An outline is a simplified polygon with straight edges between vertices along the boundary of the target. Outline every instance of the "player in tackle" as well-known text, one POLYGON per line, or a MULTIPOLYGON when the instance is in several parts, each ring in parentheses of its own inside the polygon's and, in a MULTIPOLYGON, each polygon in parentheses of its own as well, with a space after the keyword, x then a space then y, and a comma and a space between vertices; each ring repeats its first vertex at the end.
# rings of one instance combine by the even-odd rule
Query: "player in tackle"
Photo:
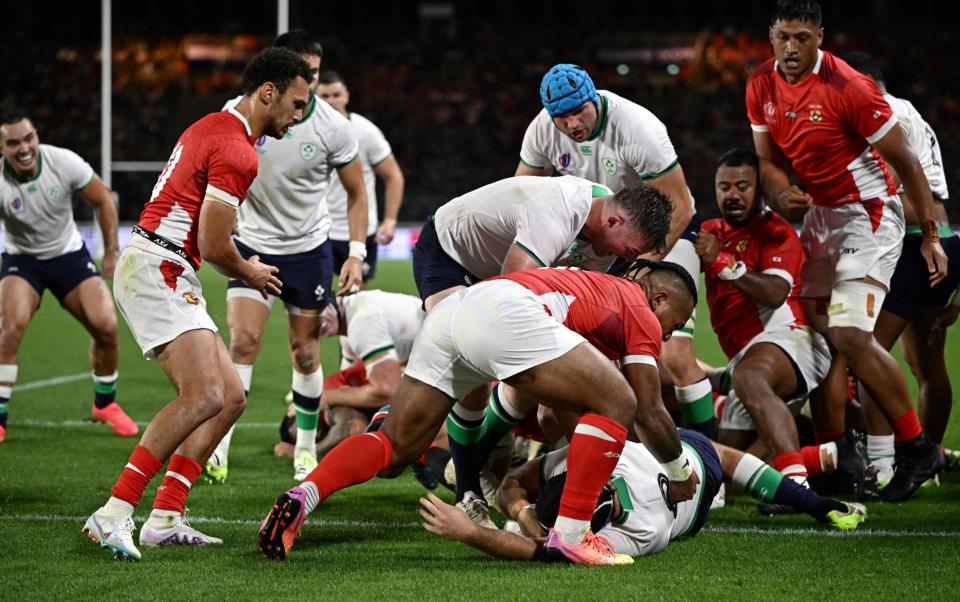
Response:
POLYGON ((253 144, 262 135, 279 138, 303 116, 309 97, 310 67, 300 57, 286 49, 270 48, 256 55, 244 70, 241 101, 233 108, 205 116, 186 129, 180 137, 145 206, 131 241, 119 258, 113 289, 119 308, 147 359, 155 358, 176 389, 177 397, 161 409, 148 426, 117 480, 106 503, 88 518, 83 529, 89 538, 123 559, 140 560, 140 553, 132 541, 133 512, 150 480, 169 462, 150 515, 140 532, 140 544, 149 547, 173 544, 205 545, 222 541, 194 530, 184 521, 186 497, 213 448, 241 414, 246 403, 243 388, 223 341, 207 311, 196 271, 204 259, 226 276, 240 279, 263 295, 280 293, 281 282, 275 277, 276 268, 259 262, 259 257, 242 258, 231 238, 238 208, 257 173, 258 163, 253 144))

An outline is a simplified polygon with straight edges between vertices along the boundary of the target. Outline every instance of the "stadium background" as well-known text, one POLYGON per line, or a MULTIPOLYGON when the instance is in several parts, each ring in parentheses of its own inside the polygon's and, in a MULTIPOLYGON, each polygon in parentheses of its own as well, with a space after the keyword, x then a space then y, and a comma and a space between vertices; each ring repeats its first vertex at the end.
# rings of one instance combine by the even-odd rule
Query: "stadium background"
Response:
MULTIPOLYGON (((11 437, 0 449, 0 598, 257 599, 426 599, 439 595, 451 599, 863 599, 958 599, 960 552, 960 488, 954 475, 906 505, 871 504, 867 528, 846 536, 823 530, 805 517, 758 518, 753 501, 738 498, 712 517, 704 533, 616 575, 583 567, 541 567, 492 561, 458 544, 441 542, 415 526, 414 500, 423 490, 408 474, 395 481, 378 480, 330 499, 311 521, 287 565, 267 565, 256 556, 255 528, 274 496, 290 485, 289 462, 270 455, 289 378, 282 311, 272 313, 248 408, 235 440, 230 481, 226 487, 199 486, 189 502, 198 526, 227 540, 220 550, 149 550, 139 566, 113 564, 78 533, 86 515, 101 502, 132 444, 85 420, 90 402, 85 332, 48 297, 24 339, 19 385, 11 406, 11 437)), ((524 129, 539 109, 537 90, 542 71, 557 61, 579 62, 590 70, 598 84, 645 105, 666 122, 701 212, 714 215, 712 180, 715 157, 729 146, 750 144, 742 86, 751 68, 772 54, 765 33, 772 2, 597 2, 378 3, 362 0, 346 3, 290 1, 290 25, 315 31, 325 47, 324 67, 339 70, 352 90, 351 110, 367 115, 385 131, 408 180, 402 219, 413 226, 449 198, 514 172, 524 129)), ((144 0, 114 4, 113 160, 163 163, 182 128, 234 95, 244 60, 272 40, 277 27, 274 2, 144 0)), ((4 41, 0 48, 0 100, 13 100, 31 112, 44 142, 75 149, 99 170, 99 1, 68 3, 11 2, 3 5, 4 41)), ((868 49, 884 61, 891 91, 912 101, 938 132, 951 188, 960 191, 957 34, 950 28, 950 4, 934 2, 824 2, 825 49, 836 51, 868 49)), ((142 360, 123 324, 120 399, 133 418, 145 424, 171 392, 156 366, 142 360)), ((123 221, 134 221, 156 179, 156 170, 112 173, 123 221)), ((408 261, 386 264, 373 286, 414 293, 408 261)), ((206 268, 202 275, 212 317, 224 327, 223 277, 206 268)), ((697 330, 697 355, 716 364, 723 357, 705 319, 697 330)), ((322 357, 328 369, 336 364, 336 345, 326 340, 322 357)), ((960 446, 956 411, 945 444, 960 446)), ((948 342, 948 359, 960 353, 955 331, 948 342)), ((77 219, 90 220, 88 208, 77 205, 77 219)), ((952 361, 952 380, 960 383, 960 368, 952 361)))

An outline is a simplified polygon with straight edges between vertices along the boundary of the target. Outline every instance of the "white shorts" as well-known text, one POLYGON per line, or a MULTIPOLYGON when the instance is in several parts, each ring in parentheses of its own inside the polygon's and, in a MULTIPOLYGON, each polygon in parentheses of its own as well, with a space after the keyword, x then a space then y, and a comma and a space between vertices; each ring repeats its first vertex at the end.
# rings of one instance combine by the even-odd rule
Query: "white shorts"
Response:
POLYGON ((543 302, 527 288, 508 280, 495 280, 481 283, 448 296, 428 314, 415 341, 406 370, 407 375, 438 389, 448 396, 460 400, 477 387, 495 379, 504 380, 528 369, 560 357, 585 341, 582 336, 568 329, 545 312, 543 302))
POLYGON ((902 203, 897 196, 886 196, 866 201, 854 202, 832 207, 812 206, 805 216, 800 236, 806 259, 801 272, 802 285, 798 296, 806 298, 829 298, 836 282, 869 277, 888 287, 900 255, 905 229, 902 203))
MULTIPOLYGON (((804 394, 785 400, 788 407, 794 415, 798 414, 807 400, 810 393, 822 383, 826 376, 831 363, 831 355, 826 341, 823 336, 808 326, 793 328, 787 326, 763 332, 757 335, 728 363, 726 380, 731 378, 739 362, 752 346, 762 343, 770 343, 783 350, 799 370, 804 380, 805 388, 804 394)), ((756 430, 752 418, 734 390, 730 389, 720 421, 720 428, 734 430, 756 430)))
MULTIPOLYGON (((681 265, 689 273, 693 280, 699 291, 700 278, 699 278, 701 266, 700 259, 695 250, 694 244, 687 239, 681 238, 676 241, 674 246, 662 260, 675 263, 681 265)), ((674 332, 672 336, 677 337, 693 338, 695 327, 695 319, 696 315, 694 310, 691 316, 681 329, 674 332)))
POLYGON ((162 250, 153 243, 135 235, 118 259, 113 286, 115 300, 124 318, 147 359, 154 359, 156 347, 170 342, 183 333, 191 330, 204 329, 217 332, 217 327, 207 313, 201 285, 193 268, 182 259, 172 254, 162 254, 162 250))

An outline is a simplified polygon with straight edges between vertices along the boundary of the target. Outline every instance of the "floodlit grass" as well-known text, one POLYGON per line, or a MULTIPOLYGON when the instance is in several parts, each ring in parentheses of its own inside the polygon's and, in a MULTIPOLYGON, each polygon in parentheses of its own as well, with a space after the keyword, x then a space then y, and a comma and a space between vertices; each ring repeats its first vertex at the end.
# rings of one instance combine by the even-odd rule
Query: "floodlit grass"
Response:
MULTIPOLYGON (((921 490, 916 499, 904 505, 869 504, 870 516, 863 530, 846 536, 831 532, 805 517, 762 518, 749 498, 728 498, 728 508, 713 513, 703 533, 629 567, 602 569, 498 562, 456 543, 440 540, 417 527, 416 500, 423 490, 408 474, 394 481, 378 480, 337 494, 312 515, 287 562, 274 564, 259 558, 256 547, 256 528, 276 496, 292 484, 292 462, 271 455, 290 377, 283 312, 278 308, 271 317, 263 350, 256 367, 250 401, 233 441, 229 482, 224 486, 197 485, 188 502, 195 526, 225 539, 223 547, 146 550, 141 563, 119 563, 79 534, 84 519, 104 501, 135 440, 115 438, 106 426, 88 423, 93 388, 88 378, 14 392, 7 442, 0 446, 0 598, 131 599, 432 599, 779 599, 957 599, 960 595, 960 477, 948 473, 941 487, 921 490)), ((87 335, 48 295, 28 332, 20 356, 20 385, 87 372, 87 335)), ((124 324, 119 400, 134 419, 145 423, 173 395, 159 367, 142 359, 124 324)), ((409 263, 383 263, 374 286, 413 293, 409 263)), ((207 267, 202 271, 210 313, 224 327, 224 279, 207 267)), ((722 358, 702 304, 697 346, 702 359, 720 364, 722 358)), ((323 363, 332 372, 339 357, 334 340, 324 342, 323 363)), ((144 518, 160 479, 155 479, 137 516, 144 518)), ((958 358, 960 347, 955 329, 949 340, 948 358, 958 358)), ((960 445, 960 430, 955 417, 946 444, 960 445)), ((960 383, 960 367, 952 360, 954 382, 960 383)))

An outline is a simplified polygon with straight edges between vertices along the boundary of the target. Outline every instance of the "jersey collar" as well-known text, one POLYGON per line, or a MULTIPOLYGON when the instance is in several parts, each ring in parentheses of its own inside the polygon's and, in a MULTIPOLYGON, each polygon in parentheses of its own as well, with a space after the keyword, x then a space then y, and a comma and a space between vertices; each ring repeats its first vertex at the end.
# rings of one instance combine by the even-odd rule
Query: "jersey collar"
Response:
POLYGON ((24 178, 19 175, 6 159, 2 159, 2 170, 9 174, 15 181, 21 184, 28 183, 37 180, 41 175, 43 167, 43 156, 38 147, 37 156, 37 171, 33 176, 24 178))
POLYGON ((601 135, 607 123, 609 114, 607 98, 603 94, 598 94, 600 101, 600 115, 597 126, 588 138, 587 141, 593 141, 601 135))
MULTIPOLYGON (((811 75, 818 75, 821 68, 822 63, 823 59, 823 51, 819 48, 816 62, 814 67, 812 71, 811 70, 811 75)), ((779 68, 779 62, 775 59, 774 67, 775 71, 782 76, 782 72, 779 68)))
POLYGON ((317 104, 317 96, 312 94, 310 102, 302 118, 295 125, 306 122, 309 117, 311 116, 315 109, 317 104))
POLYGON ((233 107, 229 107, 225 110, 241 121, 245 128, 248 137, 252 137, 252 131, 250 126, 246 118, 233 107))

